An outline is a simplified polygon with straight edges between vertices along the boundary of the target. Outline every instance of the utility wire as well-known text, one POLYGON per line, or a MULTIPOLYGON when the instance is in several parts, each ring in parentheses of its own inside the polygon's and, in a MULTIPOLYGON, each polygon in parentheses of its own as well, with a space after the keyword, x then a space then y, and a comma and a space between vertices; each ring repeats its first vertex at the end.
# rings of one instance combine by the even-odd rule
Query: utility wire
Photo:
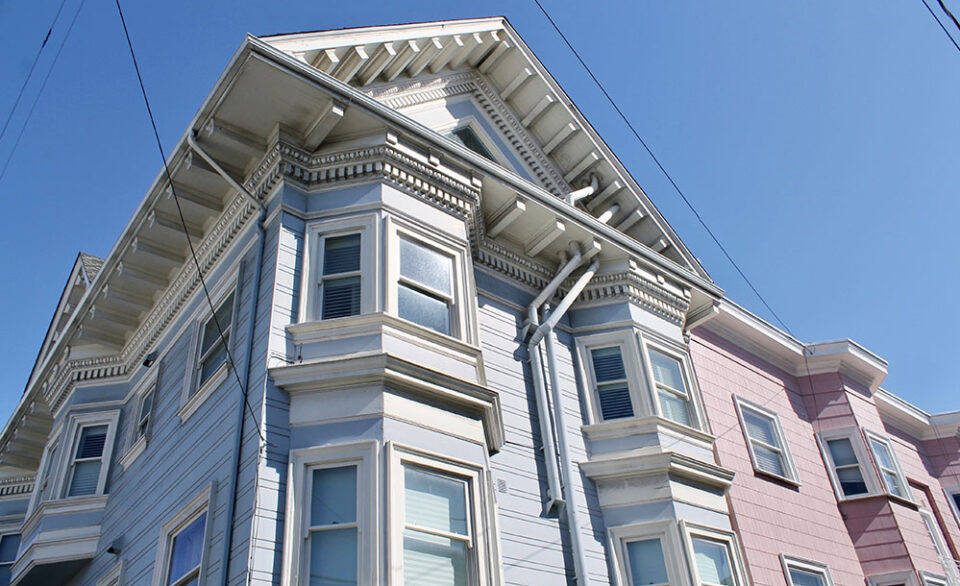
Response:
POLYGON ((942 10, 951 20, 957 29, 960 30, 960 22, 954 15, 946 5, 943 0, 938 0, 938 3, 942 10))
POLYGON ((7 130, 13 116, 23 96, 29 81, 31 79, 40 57, 48 41, 64 7, 66 0, 62 0, 59 6, 55 16, 49 27, 43 40, 34 58, 28 73, 19 91, 15 101, 0 131, 0 140, 1 142, 7 130))
MULTIPOLYGON (((66 32, 56 52, 49 68, 32 103, 27 115, 0 171, 0 180, 1 182, 15 153, 42 95, 48 81, 64 48, 72 30, 84 6, 85 0, 81 0, 80 4, 70 23, 66 32)), ((12 118, 13 109, 10 114, 12 118)), ((7 122, 11 121, 9 116, 7 122)), ((6 123, 3 129, 6 130, 6 123)), ((43 42, 46 43, 47 39, 43 42)))
MULTIPOLYGON (((959 53, 960 51, 960 45, 953 37, 937 16, 928 3, 927 0, 921 0, 927 10, 937 23, 940 28, 949 39, 959 53)), ((943 3, 938 1, 942 8, 951 18, 956 25, 960 28, 960 23, 954 18, 952 13, 946 7, 943 3)))
MULTIPOLYGON (((234 358, 224 332, 217 316, 217 312, 205 280, 194 246, 187 229, 185 219, 180 202, 159 134, 154 115, 152 111, 126 22, 119 0, 115 0, 116 5, 143 98, 150 121, 155 139, 163 164, 164 172, 174 198, 185 237, 187 241, 192 258, 198 272, 199 279, 207 302, 211 310, 213 322, 216 326, 220 340, 226 351, 230 362, 229 367, 238 385, 238 390, 242 393, 244 402, 247 410, 254 422, 261 441, 266 442, 256 415, 249 401, 244 384, 240 378, 236 368, 237 363, 234 358)), ((254 320, 256 316, 252 315, 248 318, 254 320)))
POLYGON ((756 296, 786 332, 793 336, 793 334, 784 322, 760 293, 704 220, 698 211, 677 184, 633 125, 589 67, 543 6, 539 0, 534 0, 541 11, 615 110, 661 171, 701 225, 756 296))

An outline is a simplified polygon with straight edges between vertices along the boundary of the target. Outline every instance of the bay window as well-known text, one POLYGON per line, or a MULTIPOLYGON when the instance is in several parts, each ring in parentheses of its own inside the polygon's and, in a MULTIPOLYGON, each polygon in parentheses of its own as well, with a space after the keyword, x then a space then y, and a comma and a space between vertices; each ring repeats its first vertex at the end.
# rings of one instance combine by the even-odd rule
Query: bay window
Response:
POLYGON ((378 241, 375 215, 364 215, 313 222, 307 225, 303 287, 301 298, 300 313, 302 321, 328 320, 359 315, 375 311, 376 284, 378 280, 374 269, 376 262, 375 246, 378 241))
POLYGON ((904 476, 888 439, 871 432, 866 432, 866 436, 883 484, 888 494, 899 497, 909 499, 910 493, 904 476))
POLYGON ((398 316, 446 335, 452 335, 451 318, 453 303, 453 263, 450 257, 420 242, 401 236, 399 243, 399 275, 397 296, 398 316))
POLYGON ((682 562, 683 557, 679 541, 676 523, 672 521, 655 521, 631 525, 613 527, 609 530, 611 549, 616 559, 618 583, 627 586, 666 586, 679 583, 688 573, 682 562))
POLYGON ((66 437, 70 439, 66 445, 62 463, 64 467, 56 493, 62 498, 80 497, 100 495, 104 493, 119 415, 118 411, 74 415, 70 420, 66 437))
POLYGON ((863 465, 866 461, 862 451, 862 444, 857 430, 853 429, 824 431, 818 435, 818 440, 838 499, 843 500, 848 498, 876 494, 873 477, 866 473, 867 468, 863 465))
POLYGON ((626 417, 632 417, 634 413, 629 385, 623 359, 622 351, 620 346, 610 346, 606 347, 590 349, 591 364, 595 391, 600 413, 603 420, 608 420, 626 417))
POLYGON ((746 584, 736 536, 731 532, 694 525, 681 522, 682 529, 686 539, 689 556, 691 560, 695 584, 706 586, 742 586, 746 584))
POLYGON ((698 427, 696 416, 693 412, 689 381, 683 361, 680 357, 667 352, 660 348, 647 344, 646 349, 654 389, 661 416, 677 423, 692 427, 698 427))
POLYGON ((322 270, 319 278, 320 298, 320 319, 332 319, 360 314, 362 290, 361 285, 361 234, 355 233, 345 235, 322 237, 322 270))

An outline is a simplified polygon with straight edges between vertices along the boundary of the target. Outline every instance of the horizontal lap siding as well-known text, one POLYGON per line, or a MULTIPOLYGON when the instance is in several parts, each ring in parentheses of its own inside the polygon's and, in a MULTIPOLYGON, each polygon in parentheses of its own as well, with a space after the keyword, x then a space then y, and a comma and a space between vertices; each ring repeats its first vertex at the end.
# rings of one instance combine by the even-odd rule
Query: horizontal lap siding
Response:
POLYGON ((758 586, 784 586, 786 582, 779 557, 781 553, 829 564, 836 585, 864 584, 864 577, 853 542, 838 508, 835 495, 815 439, 808 412, 815 409, 826 416, 849 421, 851 410, 840 397, 834 397, 829 404, 819 395, 817 407, 800 395, 798 382, 778 369, 700 329, 695 331, 690 346, 693 361, 713 433, 717 435, 716 448, 720 464, 736 471, 736 480, 729 493, 729 500, 753 583, 758 586), (798 471, 801 486, 796 488, 759 476, 754 472, 735 408, 734 394, 762 405, 778 414, 798 471))
MULTIPOLYGON (((542 517, 546 487, 538 421, 525 349, 519 338, 519 329, 522 319, 516 311, 485 296, 481 290, 479 297, 479 329, 488 386, 500 394, 506 438, 506 443, 498 454, 491 457, 491 468, 495 478, 506 483, 506 492, 498 492, 496 496, 499 519, 505 583, 516 585, 569 583, 572 579, 572 560, 565 525, 554 516, 542 517)), ((585 530, 582 540, 587 551, 590 577, 593 584, 606 584, 608 579, 602 527, 595 492, 591 485, 585 492, 582 477, 573 479, 578 495, 578 508, 585 530), (593 515, 588 523, 588 502, 593 515)), ((586 455, 580 428, 582 420, 570 349, 566 344, 557 343, 558 369, 568 427, 568 435, 575 467, 586 455)))

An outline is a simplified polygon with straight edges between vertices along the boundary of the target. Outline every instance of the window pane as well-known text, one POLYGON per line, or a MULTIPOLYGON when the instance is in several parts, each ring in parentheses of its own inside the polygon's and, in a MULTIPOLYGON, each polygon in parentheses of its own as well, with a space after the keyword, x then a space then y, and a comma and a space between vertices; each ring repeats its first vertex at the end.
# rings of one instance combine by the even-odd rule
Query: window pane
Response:
POLYGON ((726 586, 735 586, 727 545, 723 543, 708 539, 695 537, 692 541, 695 554, 697 568, 701 581, 726 586))
POLYGON ((204 361, 201 366, 201 370, 200 379, 198 384, 198 388, 212 376, 220 366, 226 362, 227 358, 226 346, 223 344, 218 344, 216 348, 204 361))
POLYGON ((20 534, 8 534, 1 537, 0 540, 0 563, 9 563, 14 561, 20 544, 20 534))
POLYGON ((602 417, 605 420, 628 417, 634 416, 629 389, 626 384, 614 384, 612 385, 600 385, 598 389, 599 398, 602 417))
POLYGON ((405 239, 400 239, 400 275, 440 292, 450 295, 452 294, 451 285, 452 259, 434 250, 405 239))
POLYGON ((68 496, 83 496, 95 494, 98 486, 101 466, 101 462, 98 459, 93 461, 77 462, 74 466, 68 496))
POLYGON ((958 511, 960 511, 960 492, 951 495, 952 498, 955 506, 957 507, 958 511))
POLYGON ((445 301, 406 286, 401 284, 398 288, 398 313, 400 317, 447 335, 450 335, 450 312, 449 307, 445 301))
POLYGON ((754 444, 753 446, 757 467, 762 470, 780 476, 788 476, 785 472, 781 455, 777 452, 760 445, 754 444))
POLYGON ((468 582, 467 577, 466 546, 465 542, 427 534, 407 529, 404 535, 404 584, 408 586, 466 586, 468 582))
POLYGON ((592 359, 596 381, 600 383, 612 380, 624 380, 626 376, 620 348, 619 347, 600 348, 591 351, 592 359))
POLYGON ((201 347, 201 355, 205 354, 220 338, 220 331, 226 334, 231 324, 233 304, 233 295, 231 294, 220 306, 216 312, 216 321, 211 317, 204 326, 203 337, 201 347), (219 329, 216 325, 219 324, 219 329))
POLYGON ((11 565, 2 565, 0 568, 0 585, 5 586, 9 584, 11 577, 11 565))
POLYGON ((633 586, 661 584, 667 584, 668 580, 661 543, 658 538, 627 543, 627 550, 631 574, 631 581, 633 586))
POLYGON ((312 472, 312 495, 310 509, 310 526, 321 526, 355 522, 357 518, 357 466, 345 466, 344 467, 317 469, 312 472))
POLYGON ((361 246, 360 233, 325 239, 324 252, 323 275, 332 275, 342 273, 360 271, 360 258, 361 246))
POLYGON ((358 536, 356 527, 329 531, 313 532, 310 538, 310 586, 329 586, 352 585, 357 584, 358 553, 358 536))
POLYGON ((894 471, 882 470, 882 475, 886 486, 889 493, 898 496, 904 496, 903 493, 898 476, 894 471))
POLYGON ((404 470, 405 480, 405 505, 406 523, 422 527, 467 536, 466 502, 466 486, 464 481, 442 476, 415 467, 405 466, 404 470))
POLYGON ((690 426, 689 416, 687 408, 687 402, 685 399, 665 390, 658 390, 659 398, 662 412, 664 417, 678 423, 690 426))
POLYGON ((153 399, 153 390, 152 390, 144 396, 141 403, 139 418, 142 421, 145 417, 149 415, 152 409, 153 399))
POLYGON ((742 413, 749 437, 763 442, 769 445, 776 446, 780 446, 774 427, 774 420, 746 408, 743 408, 742 413))
POLYGON ((891 469, 895 469, 888 446, 875 440, 871 440, 871 445, 879 466, 883 468, 891 469))
POLYGON ((795 568, 790 568, 790 574, 791 580, 794 586, 825 586, 825 582, 822 575, 795 568))
POLYGON ((463 127, 450 132, 447 136, 462 144, 471 150, 492 161, 494 161, 493 157, 474 130, 470 127, 463 127))
POLYGON ((98 458, 102 455, 107 431, 107 426, 102 425, 98 426, 84 427, 81 431, 80 439, 78 443, 76 458, 98 458))
POLYGON ((322 285, 322 312, 321 319, 331 319, 360 314, 361 286, 360 276, 336 279, 325 279, 322 285))
POLYGON ((173 538, 171 553, 168 586, 183 577, 199 566, 202 555, 206 518, 206 513, 202 513, 173 538))
POLYGON ((686 390, 680 362, 674 358, 652 348, 648 348, 651 360, 654 377, 657 382, 678 390, 686 390))
POLYGON ((841 438, 840 439, 828 440, 827 443, 835 466, 860 465, 849 438, 841 438))
POLYGON ((868 491, 859 467, 853 467, 835 470, 841 486, 842 493, 846 496, 850 496, 867 493, 868 491))

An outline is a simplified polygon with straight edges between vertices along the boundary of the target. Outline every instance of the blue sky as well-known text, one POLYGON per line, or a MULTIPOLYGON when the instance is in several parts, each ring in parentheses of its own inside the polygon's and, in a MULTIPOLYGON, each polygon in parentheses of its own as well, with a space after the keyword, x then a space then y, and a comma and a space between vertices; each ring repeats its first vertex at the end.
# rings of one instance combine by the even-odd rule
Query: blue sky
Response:
MULTIPOLYGON (((960 410, 954 366, 960 316, 944 298, 960 285, 958 270, 960 191, 960 56, 919 0, 852 3, 817 0, 802 2, 663 2, 650 0, 594 3, 541 0, 752 281, 796 335, 807 342, 851 337, 891 362, 885 387, 928 411, 960 410)), ((9 219, 0 237, 4 255, 0 310, 7 334, 0 341, 0 416, 5 420, 19 398, 77 251, 105 256, 161 166, 113 3, 68 0, 0 148, 2 168, 74 14, 80 13, 0 184, 9 219)), ((731 267, 530 0, 455 4, 450 2, 126 2, 125 11, 165 148, 173 146, 247 32, 261 34, 496 15, 507 17, 589 119, 729 296, 769 319, 761 304, 731 267)), ((60 0, 0 1, 0 72, 0 122, 5 119, 60 0)))

